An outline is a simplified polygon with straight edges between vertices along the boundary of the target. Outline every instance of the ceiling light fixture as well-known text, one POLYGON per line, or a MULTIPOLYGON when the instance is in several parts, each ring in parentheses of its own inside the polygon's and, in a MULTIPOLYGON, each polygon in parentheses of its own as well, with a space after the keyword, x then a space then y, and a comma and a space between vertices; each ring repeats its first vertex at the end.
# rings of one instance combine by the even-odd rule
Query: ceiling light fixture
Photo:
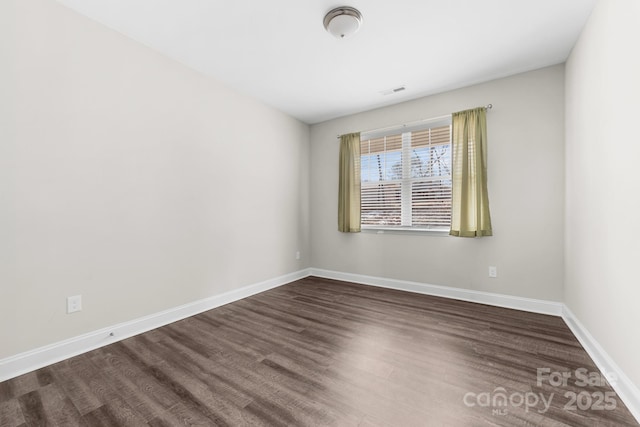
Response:
POLYGON ((324 27, 329 33, 340 39, 348 37, 356 33, 359 29, 362 22, 362 15, 357 9, 347 6, 343 6, 330 10, 324 18, 324 27))

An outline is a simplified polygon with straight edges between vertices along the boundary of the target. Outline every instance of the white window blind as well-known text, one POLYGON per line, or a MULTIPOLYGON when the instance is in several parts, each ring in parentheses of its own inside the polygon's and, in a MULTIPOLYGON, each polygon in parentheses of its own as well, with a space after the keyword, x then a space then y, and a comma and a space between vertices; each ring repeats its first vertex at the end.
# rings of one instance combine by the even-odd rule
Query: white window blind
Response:
POLYGON ((393 131, 364 133, 361 137, 361 223, 364 228, 387 228, 441 230, 449 230, 451 218, 451 121, 447 119, 393 131))

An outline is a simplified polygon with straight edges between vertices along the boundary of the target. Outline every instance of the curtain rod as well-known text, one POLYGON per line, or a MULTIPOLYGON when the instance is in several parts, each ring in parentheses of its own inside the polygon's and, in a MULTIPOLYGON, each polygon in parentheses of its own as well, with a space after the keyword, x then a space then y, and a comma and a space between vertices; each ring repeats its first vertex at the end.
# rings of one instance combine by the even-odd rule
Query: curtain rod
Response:
MULTIPOLYGON (((377 132, 394 129, 399 129, 405 127, 419 124, 423 122, 433 121, 442 119, 451 116, 449 115, 445 115, 437 117, 427 118, 429 119, 423 119, 403 124, 399 125, 390 126, 382 128, 372 129, 360 132, 361 134, 364 133, 377 132)), ((487 110, 491 110, 493 106, 492 104, 488 104, 482 107, 487 110)), ((338 140, 342 135, 337 135, 338 140)))

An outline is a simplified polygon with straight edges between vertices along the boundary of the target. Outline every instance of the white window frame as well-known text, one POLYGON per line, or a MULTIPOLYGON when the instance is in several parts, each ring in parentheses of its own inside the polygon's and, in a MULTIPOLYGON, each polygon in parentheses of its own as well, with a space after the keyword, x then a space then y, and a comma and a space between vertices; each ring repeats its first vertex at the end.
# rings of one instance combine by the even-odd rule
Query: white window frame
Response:
MULTIPOLYGON (((402 163, 402 180, 385 180, 379 182, 390 183, 401 183, 401 225, 378 225, 362 224, 361 228, 363 232, 374 232, 380 234, 391 232, 425 234, 448 235, 450 229, 450 225, 437 227, 438 226, 414 226, 412 223, 412 183, 420 178, 411 178, 411 132, 425 130, 431 128, 441 127, 446 125, 450 127, 450 133, 449 146, 451 147, 452 125, 452 119, 450 115, 422 121, 416 124, 404 125, 364 132, 360 135, 362 141, 400 134, 402 135, 402 149, 401 153, 402 163)), ((363 181, 362 186, 366 185, 363 181)))

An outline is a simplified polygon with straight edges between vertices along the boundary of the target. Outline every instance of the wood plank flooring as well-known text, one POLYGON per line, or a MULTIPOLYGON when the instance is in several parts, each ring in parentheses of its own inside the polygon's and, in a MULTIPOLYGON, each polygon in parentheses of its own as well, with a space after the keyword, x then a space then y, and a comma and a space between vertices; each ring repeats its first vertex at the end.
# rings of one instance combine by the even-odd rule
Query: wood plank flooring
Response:
POLYGON ((512 426, 639 426, 609 385, 598 383, 599 371, 560 318, 330 280, 310 277, 84 354, 19 377, 0 383, 0 426, 236 426, 512 426), (591 385, 582 385, 582 374, 591 375, 591 385), (538 384, 537 368, 548 369, 538 384), (570 375, 565 384, 554 386, 564 375, 570 375))

